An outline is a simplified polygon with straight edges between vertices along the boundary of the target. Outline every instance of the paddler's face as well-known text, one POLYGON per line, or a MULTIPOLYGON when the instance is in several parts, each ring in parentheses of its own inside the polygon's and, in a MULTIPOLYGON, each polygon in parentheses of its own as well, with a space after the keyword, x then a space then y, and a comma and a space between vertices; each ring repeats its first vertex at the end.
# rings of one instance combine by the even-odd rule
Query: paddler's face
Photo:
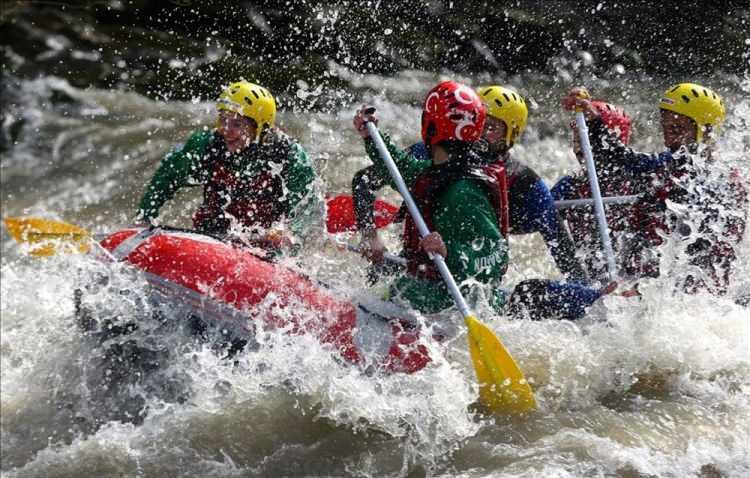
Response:
POLYGON ((218 131, 222 136, 230 152, 238 152, 245 148, 255 141, 257 133, 257 127, 255 122, 251 119, 236 113, 230 111, 222 110, 219 114, 219 124, 218 131))
POLYGON ((505 153, 509 149, 506 142, 506 138, 508 130, 506 123, 499 119, 489 116, 487 117, 483 134, 483 138, 487 141, 490 151, 497 154, 505 153))
POLYGON ((451 159, 447 151, 441 146, 441 145, 437 144, 432 146, 432 153, 431 153, 433 165, 440 165, 446 163, 451 159))
POLYGON ((688 117, 662 108, 661 113, 661 123, 663 131, 664 143, 669 149, 674 151, 685 145, 697 142, 696 134, 697 134, 695 122, 688 117))

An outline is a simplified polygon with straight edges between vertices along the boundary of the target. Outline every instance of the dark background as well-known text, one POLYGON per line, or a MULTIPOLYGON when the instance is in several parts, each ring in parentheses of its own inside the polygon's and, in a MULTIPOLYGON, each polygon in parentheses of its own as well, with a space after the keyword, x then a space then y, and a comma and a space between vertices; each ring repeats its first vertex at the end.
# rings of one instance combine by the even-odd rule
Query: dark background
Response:
POLYGON ((678 80, 717 72, 741 74, 747 71, 750 46, 750 2, 526 1, 505 2, 453 1, 271 1, 241 2, 178 0, 157 2, 133 0, 91 2, 3 1, 0 28, 4 88, 16 79, 47 75, 61 76, 76 87, 131 88, 148 96, 167 99, 214 98, 221 85, 240 77, 266 85, 276 93, 300 102, 289 93, 297 90, 300 80, 311 89, 321 85, 328 91, 342 92, 315 106, 334 105, 346 96, 347 85, 331 62, 357 73, 391 74, 405 68, 470 74, 487 72, 498 77, 530 72, 554 74, 558 68, 600 75, 644 74, 669 76, 678 80))

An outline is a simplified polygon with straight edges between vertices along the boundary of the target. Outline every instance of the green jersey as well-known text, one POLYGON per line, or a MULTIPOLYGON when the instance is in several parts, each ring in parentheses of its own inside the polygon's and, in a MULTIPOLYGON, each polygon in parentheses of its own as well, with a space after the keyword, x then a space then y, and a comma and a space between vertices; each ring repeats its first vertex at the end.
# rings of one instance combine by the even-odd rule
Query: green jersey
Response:
MULTIPOLYGON (((472 179, 459 179, 441 190, 433 203, 431 220, 435 231, 441 234, 447 249, 446 263, 463 293, 472 296, 479 293, 483 294, 498 312, 504 304, 505 295, 500 286, 508 261, 508 245, 500 229, 498 217, 485 185, 481 181, 472 179)), ((453 302, 444 283, 405 273, 392 284, 392 293, 404 298, 415 308, 426 313, 433 313, 450 306, 453 302)), ((411 188, 423 172, 432 166, 432 160, 419 159, 398 148, 384 134, 383 139, 406 183, 411 188)), ((367 152, 375 166, 375 175, 395 189, 386 167, 376 150, 373 141, 368 138, 365 142, 367 152)))
POLYGON ((165 157, 146 189, 139 206, 138 215, 142 220, 151 220, 158 216, 160 208, 184 186, 204 186, 204 203, 201 209, 215 215, 231 214, 243 222, 264 224, 285 217, 292 233, 297 236, 304 236, 314 223, 321 224, 324 207, 317 186, 317 176, 304 149, 278 130, 271 130, 260 145, 252 145, 244 151, 234 154, 227 153, 222 137, 211 130, 200 130, 193 133, 185 144, 165 157))

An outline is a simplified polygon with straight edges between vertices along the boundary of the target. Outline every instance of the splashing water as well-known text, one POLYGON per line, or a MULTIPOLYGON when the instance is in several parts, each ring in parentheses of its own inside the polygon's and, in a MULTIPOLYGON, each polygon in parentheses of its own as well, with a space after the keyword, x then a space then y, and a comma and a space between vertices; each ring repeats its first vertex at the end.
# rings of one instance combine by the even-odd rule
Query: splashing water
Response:
MULTIPOLYGON (((663 261, 663 268, 677 272, 641 282, 642 298, 607 297, 594 306, 587 319, 576 323, 512 321, 478 310, 518 360, 537 392, 540 409, 524 419, 491 418, 476 414, 472 405, 477 392, 463 333, 443 345, 425 341, 436 361, 417 375, 371 375, 341 362, 333 352, 310 337, 268 332, 258 336, 258 345, 225 360, 213 344, 199 343, 146 317, 175 315, 150 303, 144 280, 124 267, 111 268, 84 256, 64 256, 41 261, 23 257, 3 232, 1 273, 2 467, 3 476, 248 476, 315 475, 399 476, 422 473, 439 476, 690 476, 746 476, 750 471, 750 325, 747 310, 730 299, 748 288, 750 238, 744 237, 729 296, 671 294, 682 266, 663 261), (98 288, 86 297, 98 323, 113 327, 137 321, 141 329, 97 345, 78 327, 73 291, 93 282, 98 288), (107 353, 117 347, 147 359, 123 365, 107 353)), ((101 233, 131 222, 138 197, 160 158, 194 129, 214 122, 212 103, 155 102, 131 93, 75 89, 56 78, 20 82, 14 114, 25 119, 24 132, 2 163, 3 215, 40 214, 59 217, 101 233), (52 93, 69 98, 64 107, 51 107, 52 93)), ((362 146, 350 125, 354 104, 347 110, 309 114, 281 113, 281 125, 311 153, 330 193, 346 192, 353 173, 367 164, 362 146)), ((564 89, 545 77, 529 77, 521 90, 541 106, 531 112, 530 126, 514 153, 550 182, 577 166, 555 101, 564 89)), ((363 89, 362 99, 377 104, 383 128, 403 147, 417 140, 419 112, 414 103, 438 78, 430 73, 406 72, 393 78, 362 77, 352 86, 363 89)), ((365 261, 334 249, 307 250, 297 266, 344 296, 355 297, 365 291, 365 261)), ((750 79, 726 79, 726 96, 733 110, 719 142, 720 160, 716 174, 744 164, 747 158, 750 79)), ((596 85, 601 92, 629 91, 623 105, 636 119, 635 146, 658 151, 660 141, 652 97, 639 92, 661 91, 664 85, 633 78, 629 83, 596 85)), ((508 285, 527 278, 558 275, 539 236, 512 237, 508 285)), ((183 226, 200 199, 195 191, 182 192, 164 211, 164 222, 183 226)), ((681 245, 668 241, 661 260, 678 255, 681 245)), ((396 229, 386 232, 387 243, 395 250, 399 241, 396 229)))

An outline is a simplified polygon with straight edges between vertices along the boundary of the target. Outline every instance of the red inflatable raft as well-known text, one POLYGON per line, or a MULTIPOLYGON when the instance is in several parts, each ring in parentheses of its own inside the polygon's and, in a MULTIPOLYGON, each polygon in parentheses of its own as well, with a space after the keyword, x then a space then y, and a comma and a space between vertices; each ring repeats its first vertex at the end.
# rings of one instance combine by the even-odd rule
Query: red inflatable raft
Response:
POLYGON ((227 327, 251 335, 258 328, 284 328, 291 333, 315 335, 322 343, 334 347, 342 357, 353 363, 372 365, 387 371, 413 373, 423 368, 430 360, 425 347, 418 342, 418 332, 397 320, 389 321, 379 316, 370 314, 350 302, 337 298, 324 288, 300 274, 280 265, 263 259, 246 249, 236 248, 210 237, 194 233, 155 229, 133 229, 120 230, 100 242, 117 260, 129 263, 142 271, 150 283, 191 311, 227 327))

